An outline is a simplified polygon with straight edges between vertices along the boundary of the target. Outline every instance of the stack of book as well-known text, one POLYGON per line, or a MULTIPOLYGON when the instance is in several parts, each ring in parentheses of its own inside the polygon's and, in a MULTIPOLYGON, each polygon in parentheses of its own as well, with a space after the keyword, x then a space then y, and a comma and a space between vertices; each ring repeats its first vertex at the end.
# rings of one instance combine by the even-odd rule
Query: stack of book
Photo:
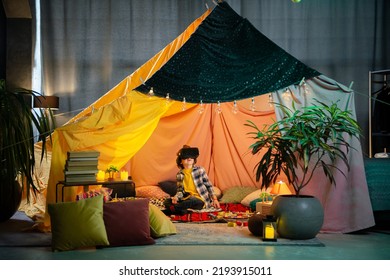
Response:
POLYGON ((85 182, 96 181, 96 175, 98 171, 98 159, 100 152, 93 150, 89 151, 71 151, 67 153, 67 159, 65 165, 64 172, 65 182, 85 182))

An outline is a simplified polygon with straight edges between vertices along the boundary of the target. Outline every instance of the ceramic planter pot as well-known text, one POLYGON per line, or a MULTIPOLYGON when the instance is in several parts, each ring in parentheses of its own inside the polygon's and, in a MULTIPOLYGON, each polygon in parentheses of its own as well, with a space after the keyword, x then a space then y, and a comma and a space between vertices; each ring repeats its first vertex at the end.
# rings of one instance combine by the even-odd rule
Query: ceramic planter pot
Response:
POLYGON ((284 238, 301 240, 314 238, 318 233, 323 225, 324 215, 324 210, 319 200, 315 197, 302 195, 299 198, 294 195, 280 195, 275 198, 271 207, 271 212, 277 219, 277 230, 279 237, 284 238))

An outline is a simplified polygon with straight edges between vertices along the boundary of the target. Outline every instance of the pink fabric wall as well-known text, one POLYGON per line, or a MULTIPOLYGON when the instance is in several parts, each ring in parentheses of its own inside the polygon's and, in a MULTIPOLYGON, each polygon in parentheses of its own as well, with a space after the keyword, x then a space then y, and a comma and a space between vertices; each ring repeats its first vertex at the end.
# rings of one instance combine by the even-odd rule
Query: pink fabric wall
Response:
MULTIPOLYGON (((218 104, 208 104, 198 105, 176 114, 161 119, 155 131, 145 144, 129 162, 127 166, 137 186, 154 185, 163 180, 174 180, 178 169, 175 162, 177 151, 185 144, 198 147, 200 151, 198 164, 204 166, 208 172, 211 181, 223 191, 233 186, 260 186, 255 180, 254 168, 259 157, 251 155, 249 148, 253 141, 247 134, 249 130, 244 124, 250 119, 260 127, 264 124, 268 124, 281 117, 268 103, 269 95, 263 95, 255 98, 256 111, 249 110, 251 100, 243 100, 238 103, 238 113, 232 113, 233 102, 220 104, 221 113, 216 112, 218 104), (204 109, 203 113, 199 114, 200 107, 204 109)), ((346 178, 341 174, 336 174, 336 186, 331 185, 319 169, 311 184, 303 190, 301 194, 311 194, 320 199, 325 211, 325 217, 322 232, 350 232, 370 227, 375 224, 365 176, 362 152, 359 139, 351 139, 351 143, 356 150, 349 153, 351 168, 346 178)), ((353 92, 329 78, 321 76, 307 81, 303 86, 291 86, 287 89, 272 93, 273 100, 288 105, 294 99, 299 107, 309 105, 316 98, 327 103, 339 101, 339 106, 355 113, 354 97, 353 92)), ((341 163, 340 168, 346 170, 341 163)))
POLYGON ((200 155, 198 159, 198 164, 204 166, 208 172, 209 177, 214 184, 223 190, 235 186, 254 186, 259 185, 254 178, 254 168, 256 160, 248 149, 253 140, 247 136, 248 128, 244 125, 248 119, 254 121, 260 125, 273 122, 275 115, 273 109, 268 106, 266 112, 252 111, 247 108, 246 101, 238 102, 238 113, 232 113, 233 102, 221 104, 221 113, 216 112, 217 104, 205 104, 196 106, 177 114, 161 118, 158 126, 153 134, 142 148, 130 161, 129 165, 130 171, 137 186, 154 185, 163 180, 174 180, 178 169, 175 162, 177 151, 185 144, 198 147, 200 151, 200 155), (199 113, 199 108, 203 108, 203 113, 199 113))

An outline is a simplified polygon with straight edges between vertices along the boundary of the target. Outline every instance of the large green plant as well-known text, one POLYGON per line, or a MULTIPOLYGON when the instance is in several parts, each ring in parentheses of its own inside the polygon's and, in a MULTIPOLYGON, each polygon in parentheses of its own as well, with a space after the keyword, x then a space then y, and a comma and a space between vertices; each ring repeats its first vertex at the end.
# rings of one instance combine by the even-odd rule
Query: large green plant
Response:
POLYGON ((357 123, 353 118, 350 111, 341 110, 336 103, 328 105, 315 99, 317 103, 297 110, 294 103, 291 109, 281 104, 275 104, 282 112, 284 116, 281 120, 260 129, 250 120, 246 125, 255 130, 248 133, 256 140, 250 147, 251 153, 260 155, 260 159, 256 166, 256 181, 261 181, 261 187, 265 188, 274 183, 281 173, 285 174, 289 182, 293 187, 298 197, 301 191, 311 180, 316 169, 321 168, 331 183, 335 183, 334 175, 335 169, 345 175, 337 165, 337 160, 341 160, 349 168, 347 155, 351 147, 349 137, 359 137, 361 131, 357 123))
POLYGON ((46 145, 53 129, 54 119, 51 111, 48 112, 43 109, 31 109, 32 99, 42 95, 34 91, 25 89, 19 89, 11 90, 7 88, 4 80, 0 80, 0 173, 1 177, 0 182, 0 203, 4 203, 10 192, 14 191, 16 178, 20 175, 23 189, 27 194, 28 200, 31 189, 35 194, 39 189, 34 182, 33 178, 36 161, 34 151, 35 142, 40 140, 42 149, 41 160, 43 159, 46 152, 46 145))

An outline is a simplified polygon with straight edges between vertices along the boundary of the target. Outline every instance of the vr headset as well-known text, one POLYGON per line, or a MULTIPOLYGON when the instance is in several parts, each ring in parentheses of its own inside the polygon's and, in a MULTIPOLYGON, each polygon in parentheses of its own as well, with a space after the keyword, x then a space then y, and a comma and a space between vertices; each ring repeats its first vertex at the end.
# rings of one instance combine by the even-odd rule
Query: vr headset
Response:
POLYGON ((198 148, 182 148, 179 153, 180 158, 184 159, 191 158, 195 159, 199 156, 199 152, 198 148))

